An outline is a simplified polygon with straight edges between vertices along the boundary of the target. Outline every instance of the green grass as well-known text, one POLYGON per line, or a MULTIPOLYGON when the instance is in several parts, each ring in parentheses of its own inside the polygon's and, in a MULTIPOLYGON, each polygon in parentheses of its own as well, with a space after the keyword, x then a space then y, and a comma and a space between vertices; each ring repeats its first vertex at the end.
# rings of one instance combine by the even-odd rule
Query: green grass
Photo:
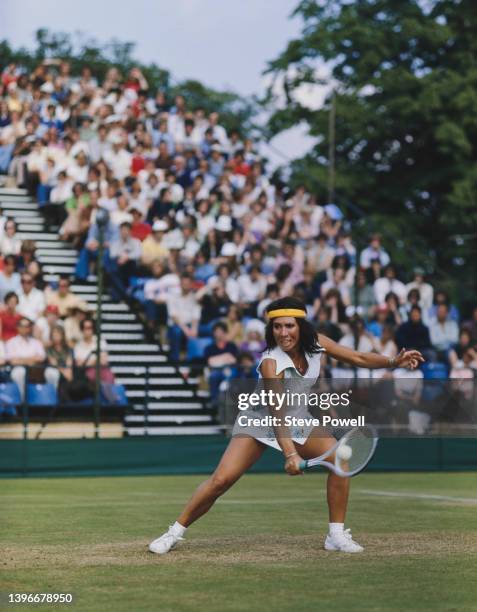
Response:
MULTIPOLYGON (((362 474, 354 480, 347 524, 366 551, 360 555, 329 554, 321 548, 328 521, 324 494, 325 476, 317 473, 295 478, 278 475, 247 475, 210 512, 190 530, 182 546, 163 558, 147 552, 146 544, 168 526, 201 478, 197 476, 2 480, 1 592, 73 592, 76 601, 71 610, 104 611, 195 610, 220 611, 362 611, 477 611, 477 494, 475 473, 431 474, 362 474), (397 492, 410 497, 391 497, 383 494, 397 492), (425 498, 429 494, 452 499, 425 498)), ((63 609, 67 606, 36 606, 41 609, 63 609)), ((9 609, 33 609, 14 606, 9 609)))

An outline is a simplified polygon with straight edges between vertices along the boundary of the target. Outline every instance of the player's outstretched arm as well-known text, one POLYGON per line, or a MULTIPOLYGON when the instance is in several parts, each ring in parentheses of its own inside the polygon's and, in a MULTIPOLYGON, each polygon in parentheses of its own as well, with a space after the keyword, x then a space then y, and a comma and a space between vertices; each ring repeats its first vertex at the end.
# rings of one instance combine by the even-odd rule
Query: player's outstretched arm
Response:
POLYGON ((340 345, 326 336, 320 334, 318 339, 319 343, 331 357, 337 360, 351 365, 357 367, 372 369, 387 368, 394 368, 398 367, 413 370, 417 368, 419 364, 425 361, 421 353, 416 350, 407 350, 403 348, 396 357, 390 358, 374 353, 360 352, 340 345))

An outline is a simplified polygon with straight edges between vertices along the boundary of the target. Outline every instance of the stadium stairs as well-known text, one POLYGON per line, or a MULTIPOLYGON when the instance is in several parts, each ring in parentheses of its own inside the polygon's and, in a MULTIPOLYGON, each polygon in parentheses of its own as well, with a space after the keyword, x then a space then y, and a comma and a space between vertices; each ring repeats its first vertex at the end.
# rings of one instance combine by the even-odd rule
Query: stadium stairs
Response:
MULTIPOLYGON (((189 369, 176 367, 168 364, 167 357, 158 344, 149 340, 140 315, 126 302, 116 303, 105 290, 102 311, 102 332, 108 343, 109 362, 117 382, 125 387, 129 405, 123 424, 124 436, 218 434, 221 430, 207 406, 208 394, 198 390, 198 380, 187 376, 189 369), (149 366, 149 375, 146 381, 145 366, 149 366)), ((60 241, 57 233, 46 231, 43 217, 36 202, 22 189, 2 187, 0 191, 0 204, 5 216, 13 218, 17 224, 17 235, 22 239, 34 240, 37 247, 36 256, 42 265, 45 282, 56 282, 60 274, 74 275, 78 252, 68 243, 60 241)), ((94 312, 97 308, 96 277, 90 276, 86 282, 74 281, 71 286, 72 291, 88 303, 94 312)))

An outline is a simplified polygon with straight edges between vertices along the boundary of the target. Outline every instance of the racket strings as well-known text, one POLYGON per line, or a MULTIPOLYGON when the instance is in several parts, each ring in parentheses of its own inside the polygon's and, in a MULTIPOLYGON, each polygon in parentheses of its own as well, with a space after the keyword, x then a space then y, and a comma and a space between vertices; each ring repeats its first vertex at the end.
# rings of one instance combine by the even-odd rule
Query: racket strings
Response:
POLYGON ((335 463, 337 467, 346 472, 352 473, 360 470, 366 465, 373 453, 376 443, 374 435, 366 429, 356 428, 349 432, 340 442, 335 454, 335 463), (343 449, 341 454, 340 450, 343 446, 348 447, 343 449))

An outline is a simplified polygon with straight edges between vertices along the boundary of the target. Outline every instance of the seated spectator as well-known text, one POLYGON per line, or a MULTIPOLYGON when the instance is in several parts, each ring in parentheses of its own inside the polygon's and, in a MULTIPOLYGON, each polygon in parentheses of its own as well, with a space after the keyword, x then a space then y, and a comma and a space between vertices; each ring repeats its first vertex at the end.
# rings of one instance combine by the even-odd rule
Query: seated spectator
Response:
POLYGON ((350 304, 350 288, 345 278, 346 276, 346 271, 343 267, 338 267, 333 270, 332 275, 332 279, 324 282, 321 286, 321 296, 322 298, 328 293, 330 289, 334 289, 338 290, 341 296, 341 300, 346 307, 350 304))
POLYGON ((405 307, 400 305, 399 298, 395 293, 391 291, 385 297, 384 306, 388 309, 388 314, 387 321, 395 327, 400 325, 407 317, 405 307))
POLYGON ((239 347, 241 352, 251 354, 254 358, 257 363, 261 357, 263 352, 266 347, 266 343, 264 337, 264 326, 263 322, 257 319, 253 319, 247 323, 245 330, 245 341, 240 344, 239 347))
MULTIPOLYGON (((374 352, 374 347, 372 337, 366 330, 363 319, 355 315, 350 322, 350 331, 341 338, 338 343, 347 348, 361 352, 374 352)), ((358 376, 370 377, 370 370, 363 368, 356 368, 358 376)), ((344 370, 350 369, 349 366, 344 366, 344 370)))
POLYGON ((258 373, 256 369, 256 364, 257 362, 253 354, 246 352, 240 352, 238 356, 237 367, 237 374, 236 378, 239 379, 249 380, 258 379, 258 373))
MULTIPOLYGON (((92 318, 86 317, 80 324, 80 329, 82 333, 82 338, 75 346, 73 350, 74 361, 77 367, 84 367, 93 371, 95 370, 96 362, 97 339, 95 333, 95 323, 92 318)), ((108 366, 108 357, 106 340, 102 336, 100 348, 100 366, 108 366)))
POLYGON ((5 307, 0 310, 0 332, 2 341, 6 342, 18 334, 17 327, 19 322, 22 318, 21 314, 17 312, 17 308, 19 301, 17 294, 13 292, 9 292, 5 297, 5 307))
POLYGON ((65 331, 62 326, 56 325, 51 329, 51 341, 50 346, 47 350, 47 367, 45 371, 45 377, 47 381, 58 389, 62 384, 73 380, 73 352, 66 340, 65 331))
POLYGON ((331 310, 330 306, 321 306, 317 313, 317 318, 316 329, 318 334, 322 334, 328 336, 337 343, 343 335, 341 328, 335 323, 331 321, 331 310))
POLYGON ((60 275, 58 286, 58 290, 54 291, 51 290, 46 292, 46 299, 48 306, 53 306, 57 308, 61 318, 65 318, 71 309, 77 306, 87 310, 87 304, 77 295, 71 291, 70 280, 68 275, 60 275))
POLYGON ((254 265, 249 268, 248 273, 240 275, 237 280, 238 288, 238 300, 246 316, 256 317, 258 303, 264 298, 267 284, 266 277, 262 273, 259 266, 254 265))
POLYGON ((218 397, 220 389, 220 385, 223 381, 232 377, 236 370, 226 366, 233 366, 237 363, 238 349, 235 343, 227 341, 227 325, 222 322, 217 322, 213 328, 213 332, 214 342, 205 349, 204 356, 207 362, 208 367, 211 368, 209 379, 211 401, 213 405, 217 404, 218 397))
POLYGON ((169 271, 165 264, 159 260, 154 260, 151 265, 152 277, 145 282, 144 289, 144 294, 145 300, 144 307, 148 323, 152 331, 156 332, 156 326, 160 327, 167 324, 167 301, 172 296, 179 296, 181 293, 181 288, 179 276, 175 273, 169 271))
MULTIPOLYGON (((465 367, 464 360, 464 355, 469 363, 477 363, 477 351, 475 347, 472 343, 472 339, 469 331, 464 328, 460 331, 458 344, 454 348, 450 349, 448 357, 451 368, 461 368, 465 367)), ((470 367, 474 368, 475 366, 471 365, 470 367)))
POLYGON ((459 331, 457 323, 449 317, 449 309, 446 303, 440 303, 437 308, 436 317, 431 319, 429 327, 431 342, 434 348, 438 351, 438 355, 440 359, 447 361, 449 351, 456 345, 458 341, 459 331))
POLYGON ((34 329, 33 336, 40 340, 45 348, 49 347, 51 343, 51 333, 54 328, 60 326, 61 321, 59 319, 59 308, 55 305, 48 305, 45 310, 43 316, 37 319, 34 325, 34 329))
POLYGON ((406 290, 408 294, 413 289, 419 290, 420 300, 419 306, 420 305, 423 313, 427 312, 432 307, 434 292, 433 288, 430 284, 425 282, 425 274, 423 269, 419 267, 414 269, 414 280, 406 285, 406 290))
POLYGON ((431 343, 429 329, 422 321, 422 311, 419 306, 415 305, 411 308, 409 315, 409 319, 398 327, 396 333, 396 342, 398 350, 404 349, 415 349, 420 351, 427 360, 434 361, 435 355, 431 343))
POLYGON ((17 324, 17 335, 6 342, 5 349, 6 359, 12 367, 11 378, 18 386, 22 400, 24 400, 27 380, 26 376, 27 372, 26 367, 31 368, 28 373, 28 380, 34 380, 37 382, 42 379, 43 373, 43 367, 39 367, 44 363, 46 356, 45 351, 41 342, 32 336, 33 325, 32 321, 25 317, 22 317, 17 324))
POLYGON ((200 307, 193 289, 193 280, 190 275, 184 274, 181 278, 181 294, 177 296, 173 295, 169 296, 167 302, 168 314, 170 322, 168 332, 170 347, 170 360, 176 363, 179 359, 181 346, 190 338, 197 337, 198 331, 198 325, 200 317, 200 307))
POLYGON ((393 326, 388 324, 389 323, 384 323, 381 332, 380 337, 374 337, 373 342, 374 348, 377 353, 385 356, 391 358, 395 357, 398 353, 393 326))
POLYGON ((200 330, 205 335, 209 335, 211 332, 210 324, 216 322, 218 319, 226 317, 232 303, 226 291, 224 282, 217 279, 207 287, 207 292, 201 298, 201 307, 200 330))
POLYGON ((227 341, 239 345, 243 341, 244 337, 244 327, 242 321, 243 313, 240 307, 236 304, 231 304, 229 308, 228 313, 225 319, 225 324, 228 330, 227 335, 227 341))
POLYGON ((119 232, 119 237, 110 243, 109 252, 109 259, 106 268, 110 275, 110 281, 112 285, 112 296, 118 299, 122 297, 129 282, 129 278, 136 275, 137 266, 141 256, 141 244, 139 240, 131 237, 131 224, 128 222, 124 222, 120 225, 119 232))
POLYGON ((129 207, 129 211, 132 217, 131 226, 131 236, 143 242, 151 235, 152 231, 150 224, 146 223, 144 219, 144 215, 142 211, 138 207, 133 205, 129 207))
POLYGON ((323 303, 324 306, 329 308, 329 320, 334 324, 340 326, 343 331, 347 331, 348 317, 346 313, 346 308, 343 302, 340 291, 335 288, 330 288, 324 296, 323 303))
POLYGON ((375 319, 367 324, 367 330, 377 339, 381 338, 382 331, 387 322, 389 313, 386 305, 380 305, 376 308, 375 315, 375 319))
POLYGON ((468 330, 472 339, 472 344, 477 346, 477 307, 473 306, 471 319, 464 322, 463 327, 468 330))
POLYGON ((15 271, 16 267, 16 259, 14 255, 7 255, 4 259, 4 265, 3 269, 0 273, 0 301, 3 302, 7 294, 13 292, 19 292, 21 289, 20 274, 15 271))
POLYGON ((429 321, 437 316, 437 311, 440 305, 443 304, 447 306, 448 310, 448 318, 453 321, 458 322, 459 320, 459 313, 457 308, 453 305, 451 303, 449 296, 446 291, 439 290, 434 293, 434 303, 430 309, 428 313, 428 319, 429 321))
POLYGON ((395 395, 397 399, 397 403, 393 417, 393 421, 396 426, 408 425, 410 432, 419 435, 423 435, 428 428, 430 423, 430 415, 420 410, 422 393, 424 388, 423 372, 418 369, 411 371, 406 369, 398 368, 393 372, 395 395))
POLYGON ((355 309, 356 313, 363 317, 366 321, 367 320, 374 316, 376 305, 376 299, 375 301, 373 286, 367 283, 366 273, 362 270, 357 271, 357 294, 355 287, 352 287, 350 291, 351 297, 351 304, 355 309))
POLYGON ((12 219, 8 219, 5 224, 3 237, 0 238, 0 252, 3 256, 10 255, 18 256, 20 253, 22 243, 21 239, 17 236, 16 231, 16 222, 12 219))
POLYGON ((374 286, 374 290, 376 302, 380 305, 384 304, 387 294, 391 292, 397 295, 400 304, 404 303, 407 295, 406 288, 404 284, 396 278, 396 271, 393 265, 389 264, 383 269, 383 276, 375 281, 374 286))
POLYGON ((22 288, 18 295, 19 299, 18 310, 21 315, 32 321, 36 321, 41 315, 45 309, 46 306, 44 292, 34 287, 34 278, 30 273, 24 272, 21 277, 21 282, 22 288))
POLYGON ((373 260, 378 260, 382 268, 390 263, 390 258, 387 252, 381 247, 381 236, 378 234, 374 234, 370 237, 369 246, 362 251, 360 258, 360 266, 365 269, 370 268, 373 260))
POLYGON ((146 266, 150 266, 155 261, 168 258, 169 252, 164 243, 164 239, 165 233, 169 230, 169 226, 167 222, 163 220, 156 220, 152 226, 152 234, 147 237, 142 243, 141 248, 142 253, 141 258, 142 263, 146 266))
POLYGON ((24 240, 22 244, 19 257, 17 259, 17 270, 21 273, 26 271, 31 273, 34 277, 38 275, 37 267, 41 267, 36 257, 36 243, 32 240, 24 240))
POLYGON ((90 314, 89 307, 84 303, 80 303, 72 306, 68 311, 67 316, 64 322, 64 326, 66 339, 70 347, 74 347, 82 339, 81 324, 90 314))
POLYGON ((73 184, 73 195, 65 202, 65 210, 67 217, 59 230, 60 238, 67 241, 72 240, 77 241, 79 236, 87 229, 91 212, 90 207, 90 195, 86 190, 85 186, 80 183, 73 184))
MULTIPOLYGON (((75 272, 76 277, 81 280, 86 280, 91 271, 91 265, 96 261, 99 245, 99 230, 97 224, 93 223, 89 229, 85 245, 85 247, 81 249, 75 272)), ((119 230, 109 219, 104 232, 105 264, 107 261, 108 255, 107 251, 112 243, 117 241, 119 236, 119 230)))

